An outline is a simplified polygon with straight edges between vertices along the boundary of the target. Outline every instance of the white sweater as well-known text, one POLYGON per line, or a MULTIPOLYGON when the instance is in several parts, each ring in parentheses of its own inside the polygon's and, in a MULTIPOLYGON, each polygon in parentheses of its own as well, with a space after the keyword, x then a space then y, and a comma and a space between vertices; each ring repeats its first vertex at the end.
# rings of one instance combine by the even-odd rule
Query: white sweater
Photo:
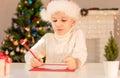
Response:
MULTIPOLYGON (((78 29, 74 31, 69 31, 68 33, 63 36, 59 36, 55 34, 51 33, 49 33, 43 36, 31 49, 36 55, 42 58, 42 57, 46 56, 46 63, 62 63, 64 58, 68 56, 73 56, 71 57, 78 58, 80 60, 82 65, 86 62, 87 56, 86 40, 84 35, 82 31, 79 29, 78 29)), ((30 62, 30 58, 33 57, 28 51, 25 55, 25 59, 26 63, 29 63, 30 62)))

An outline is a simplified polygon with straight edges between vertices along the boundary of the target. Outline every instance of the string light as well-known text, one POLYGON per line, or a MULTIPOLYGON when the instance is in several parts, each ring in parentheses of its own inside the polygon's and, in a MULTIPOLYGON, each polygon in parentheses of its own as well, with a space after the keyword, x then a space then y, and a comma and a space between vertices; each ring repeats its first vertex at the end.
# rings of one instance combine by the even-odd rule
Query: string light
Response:
POLYGON ((118 39, 118 35, 120 39, 120 21, 117 20, 120 20, 117 16, 117 12, 115 11, 116 12, 106 11, 98 11, 100 12, 96 11, 95 12, 93 11, 88 13, 90 14, 89 15, 81 18, 81 23, 80 21, 81 27, 81 29, 82 27, 84 31, 85 29, 85 34, 88 40, 89 39, 93 39, 100 40, 100 43, 97 45, 100 45, 99 49, 100 51, 104 50, 103 48, 105 43, 106 43, 107 40, 110 35, 109 34, 111 30, 115 35, 116 37, 117 35, 116 39, 117 37, 118 39), (114 29, 117 29, 115 32, 114 29))
POLYGON ((119 32, 116 32, 117 36, 119 36, 120 34, 119 32))
POLYGON ((114 16, 114 20, 117 20, 117 16, 115 14, 114 16))
POLYGON ((100 23, 100 20, 97 20, 97 23, 100 23))
POLYGON ((120 29, 118 26, 117 30, 119 31, 120 29))
POLYGON ((104 14, 106 17, 108 15, 105 11, 104 14))
POLYGON ((116 26, 116 32, 114 33, 118 36, 116 37, 120 37, 120 25, 119 20, 117 15, 114 15, 114 19, 116 22, 115 26, 116 24, 115 28, 116 26))
POLYGON ((96 19, 99 19, 101 17, 97 16, 96 15, 96 19))
MULTIPOLYGON (((111 20, 113 17, 114 25, 116 26, 114 26, 116 30, 115 32, 116 36, 119 36, 120 38, 120 21, 119 23, 120 18, 118 16, 118 11, 99 11, 99 13, 98 14, 94 16, 94 14, 95 13, 91 12, 92 13, 87 16, 82 18, 82 20, 87 21, 85 22, 89 21, 89 18, 94 17, 95 18, 95 21, 93 19, 94 22, 96 21, 97 25, 96 23, 95 26, 92 26, 92 24, 95 24, 93 23, 89 23, 91 24, 91 27, 88 23, 87 28, 87 33, 86 31, 87 35, 89 35, 93 33, 93 30, 99 30, 96 32, 97 33, 93 35, 99 34, 97 35, 99 35, 104 32, 105 33, 109 33, 111 29, 111 27, 109 30, 109 25, 107 21, 107 20, 101 20, 106 17, 107 17, 108 20, 110 18, 111 20), (107 29, 103 31, 98 29, 102 27, 99 26, 103 25, 101 26, 104 27, 108 28, 107 29), (103 21, 104 23, 105 24, 102 23, 103 21)), ((83 24, 85 23, 81 22, 79 23, 83 23, 83 24)))

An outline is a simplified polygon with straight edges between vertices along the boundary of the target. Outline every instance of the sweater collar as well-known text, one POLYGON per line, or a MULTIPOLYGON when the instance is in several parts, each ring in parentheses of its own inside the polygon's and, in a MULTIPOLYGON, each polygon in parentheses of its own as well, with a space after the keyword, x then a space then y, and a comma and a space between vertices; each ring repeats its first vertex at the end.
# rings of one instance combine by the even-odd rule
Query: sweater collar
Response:
POLYGON ((71 35, 72 27, 67 33, 63 35, 59 35, 55 33, 55 38, 58 40, 63 40, 68 39, 71 35))

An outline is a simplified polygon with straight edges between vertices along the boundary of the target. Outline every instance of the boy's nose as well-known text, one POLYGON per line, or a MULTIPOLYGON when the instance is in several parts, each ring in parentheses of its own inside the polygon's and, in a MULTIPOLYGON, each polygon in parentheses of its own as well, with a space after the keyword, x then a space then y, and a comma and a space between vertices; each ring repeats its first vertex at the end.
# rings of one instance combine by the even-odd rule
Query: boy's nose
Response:
POLYGON ((58 26, 58 27, 62 25, 62 23, 60 22, 56 22, 56 26, 58 26))

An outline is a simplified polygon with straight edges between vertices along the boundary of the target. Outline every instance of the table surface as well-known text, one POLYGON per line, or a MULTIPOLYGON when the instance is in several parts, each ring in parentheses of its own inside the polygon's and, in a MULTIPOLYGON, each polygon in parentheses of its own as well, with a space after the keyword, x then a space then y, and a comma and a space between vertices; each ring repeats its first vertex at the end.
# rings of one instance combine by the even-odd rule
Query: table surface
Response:
MULTIPOLYGON (((105 76, 104 72, 103 63, 87 63, 80 69, 78 69, 74 72, 49 72, 35 71, 29 71, 27 67, 26 69, 26 64, 24 63, 12 63, 10 67, 10 74, 2 78, 109 78, 105 76)), ((120 78, 120 71, 119 69, 118 77, 115 78, 120 78)))

